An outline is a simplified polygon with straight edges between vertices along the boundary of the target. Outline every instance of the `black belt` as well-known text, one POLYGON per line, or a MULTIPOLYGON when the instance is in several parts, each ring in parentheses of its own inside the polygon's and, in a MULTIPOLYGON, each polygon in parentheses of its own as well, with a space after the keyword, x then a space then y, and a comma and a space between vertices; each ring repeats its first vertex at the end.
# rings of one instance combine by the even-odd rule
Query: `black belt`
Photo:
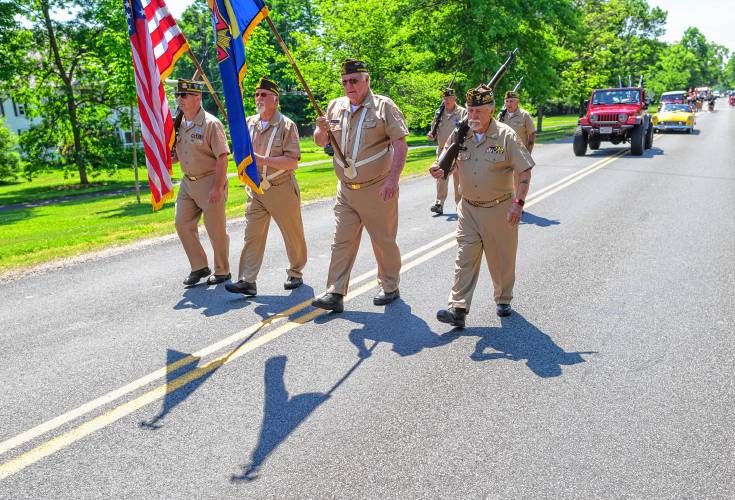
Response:
POLYGON ((499 204, 512 198, 511 192, 491 200, 487 201, 475 201, 464 198, 462 199, 471 205, 475 207, 482 208, 490 208, 499 205, 499 204))

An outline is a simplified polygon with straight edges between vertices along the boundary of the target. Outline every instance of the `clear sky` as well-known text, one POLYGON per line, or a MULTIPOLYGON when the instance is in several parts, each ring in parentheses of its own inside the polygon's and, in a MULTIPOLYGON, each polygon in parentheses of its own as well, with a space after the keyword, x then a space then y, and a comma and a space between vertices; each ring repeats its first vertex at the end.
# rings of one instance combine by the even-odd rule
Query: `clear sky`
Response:
MULTIPOLYGON (((668 12, 666 31, 663 40, 669 42, 677 41, 681 38, 687 27, 696 26, 705 36, 709 40, 725 46, 731 51, 735 51, 735 0, 648 0, 649 5, 659 7, 668 12)), ((167 4, 174 17, 178 18, 185 9, 194 0, 167 0, 167 4)))

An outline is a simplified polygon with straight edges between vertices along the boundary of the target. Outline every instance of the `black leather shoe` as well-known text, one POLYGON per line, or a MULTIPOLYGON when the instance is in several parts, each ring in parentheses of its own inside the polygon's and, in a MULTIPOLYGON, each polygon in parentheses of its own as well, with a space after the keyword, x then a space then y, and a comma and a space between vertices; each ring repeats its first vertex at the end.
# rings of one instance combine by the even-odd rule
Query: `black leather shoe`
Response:
POLYGON ((291 276, 289 276, 284 283, 284 289, 287 290, 291 290, 295 289, 299 287, 303 284, 303 282, 302 278, 295 277, 291 276))
POLYGON ((216 285, 224 282, 231 279, 231 273, 229 273, 225 275, 212 275, 208 277, 207 281, 207 285, 216 285))
POLYGON ((395 300, 401 296, 398 289, 392 292, 387 293, 382 289, 373 299, 373 304, 377 306, 383 305, 387 305, 395 300))
POLYGON ((247 282, 243 280, 240 280, 235 283, 229 283, 225 284, 225 288, 228 292, 235 293, 239 293, 250 296, 256 296, 257 292, 256 284, 247 282))
POLYGON ((437 319, 441 322, 450 324, 456 327, 462 328, 466 327, 465 326, 466 309, 450 307, 449 309, 444 310, 439 310, 437 313, 437 319))
POLYGON ((437 203, 430 208, 430 211, 438 215, 442 215, 443 213, 443 207, 441 204, 437 203))
POLYGON ((497 304, 496 308, 496 312, 497 316, 502 317, 506 317, 511 315, 512 313, 512 309, 510 305, 511 304, 497 304))
POLYGON ((209 267, 205 267, 195 271, 192 271, 189 275, 182 283, 187 286, 191 286, 197 284, 201 279, 206 277, 210 275, 211 271, 209 267))
POLYGON ((336 312, 343 312, 344 308, 343 303, 343 297, 341 294, 333 293, 326 293, 321 296, 313 300, 311 304, 314 307, 322 309, 329 310, 336 312))

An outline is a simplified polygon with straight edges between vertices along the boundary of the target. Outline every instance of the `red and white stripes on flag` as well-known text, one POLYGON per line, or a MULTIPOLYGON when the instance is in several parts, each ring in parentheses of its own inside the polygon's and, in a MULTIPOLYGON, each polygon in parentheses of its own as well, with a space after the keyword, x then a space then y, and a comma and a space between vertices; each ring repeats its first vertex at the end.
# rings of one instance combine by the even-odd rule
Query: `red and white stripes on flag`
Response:
POLYGON ((144 146, 153 209, 157 210, 167 201, 173 199, 174 195, 171 177, 172 163, 171 151, 175 138, 172 116, 166 98, 163 82, 173 69, 174 64, 189 48, 187 41, 170 13, 163 0, 124 0, 131 44, 142 139, 144 146))

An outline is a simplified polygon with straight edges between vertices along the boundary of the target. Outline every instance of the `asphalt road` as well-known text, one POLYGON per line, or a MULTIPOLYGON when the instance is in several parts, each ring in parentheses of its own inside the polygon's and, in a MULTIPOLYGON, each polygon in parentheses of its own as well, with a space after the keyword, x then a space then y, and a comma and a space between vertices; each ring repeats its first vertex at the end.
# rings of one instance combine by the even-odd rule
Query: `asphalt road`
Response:
MULTIPOLYGON (((249 300, 227 293, 222 286, 185 289, 180 284, 188 271, 182 248, 174 238, 0 285, 0 498, 631 498, 735 498, 735 296, 735 110, 722 109, 698 115, 698 134, 659 136, 644 157, 631 157, 624 148, 610 146, 579 159, 568 142, 540 145, 520 241, 513 317, 501 321, 495 316, 488 272, 483 268, 466 330, 452 330, 435 319, 436 310, 445 306, 453 275, 455 216, 430 217, 434 186, 428 176, 401 185, 399 243, 404 259, 400 300, 386 307, 373 307, 375 265, 368 239, 363 240, 344 314, 321 314, 306 304, 324 289, 333 225, 331 200, 303 207, 309 255, 304 287, 289 293, 282 289, 286 259, 278 230, 273 226, 256 298, 249 300)), ((238 264, 243 226, 231 226, 231 264, 238 264)))

